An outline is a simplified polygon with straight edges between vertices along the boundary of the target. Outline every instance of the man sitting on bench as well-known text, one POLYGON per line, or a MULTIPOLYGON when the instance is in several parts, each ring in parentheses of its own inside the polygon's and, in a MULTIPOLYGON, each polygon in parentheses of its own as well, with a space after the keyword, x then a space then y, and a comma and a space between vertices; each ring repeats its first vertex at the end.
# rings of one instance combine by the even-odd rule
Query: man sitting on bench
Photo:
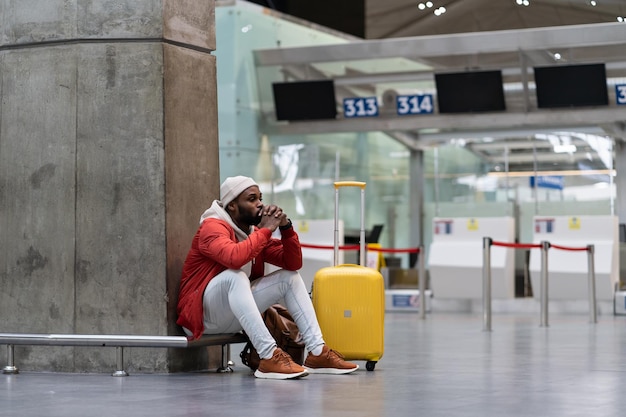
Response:
POLYGON ((231 333, 244 330, 261 358, 255 377, 271 379, 292 379, 315 373, 346 374, 358 370, 358 365, 345 361, 340 354, 325 345, 312 303, 298 270, 302 267, 302 254, 298 236, 283 210, 275 205, 263 205, 261 192, 253 178, 237 176, 226 179, 220 189, 220 200, 216 200, 201 216, 200 224, 184 264, 178 303, 178 322, 188 335, 195 339, 204 334, 231 333), (264 324, 261 313, 280 300, 284 301, 302 335, 308 354, 303 367, 293 361, 289 355, 279 348, 264 324), (283 269, 264 276, 265 262, 283 269), (281 234, 281 239, 271 238, 277 227, 281 234))

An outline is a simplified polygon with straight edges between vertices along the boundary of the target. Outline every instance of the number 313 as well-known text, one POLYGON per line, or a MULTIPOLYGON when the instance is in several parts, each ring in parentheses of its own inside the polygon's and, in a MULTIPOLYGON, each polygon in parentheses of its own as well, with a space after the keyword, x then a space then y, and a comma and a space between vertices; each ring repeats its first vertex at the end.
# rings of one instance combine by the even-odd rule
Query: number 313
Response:
POLYGON ((621 84, 623 85, 617 85, 615 86, 616 90, 616 94, 617 104, 622 105, 626 105, 626 84, 621 84))
POLYGON ((344 99, 343 105, 344 107, 344 117, 370 117, 378 115, 378 106, 376 97, 370 97, 366 98, 354 98, 344 99))

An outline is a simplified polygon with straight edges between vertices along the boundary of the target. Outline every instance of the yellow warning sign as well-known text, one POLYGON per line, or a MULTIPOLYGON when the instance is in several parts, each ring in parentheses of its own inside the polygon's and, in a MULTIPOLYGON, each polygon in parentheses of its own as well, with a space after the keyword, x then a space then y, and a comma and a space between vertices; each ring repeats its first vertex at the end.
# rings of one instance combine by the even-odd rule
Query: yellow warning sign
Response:
POLYGON ((581 226, 580 218, 576 217, 570 217, 569 220, 568 225, 569 223, 569 229, 574 230, 579 230, 581 226))
POLYGON ((301 233, 305 233, 309 231, 309 226, 308 222, 304 221, 299 221, 297 224, 297 231, 301 233))
POLYGON ((479 229, 479 225, 477 220, 474 218, 470 218, 467 222, 467 229, 470 231, 476 231, 479 229))

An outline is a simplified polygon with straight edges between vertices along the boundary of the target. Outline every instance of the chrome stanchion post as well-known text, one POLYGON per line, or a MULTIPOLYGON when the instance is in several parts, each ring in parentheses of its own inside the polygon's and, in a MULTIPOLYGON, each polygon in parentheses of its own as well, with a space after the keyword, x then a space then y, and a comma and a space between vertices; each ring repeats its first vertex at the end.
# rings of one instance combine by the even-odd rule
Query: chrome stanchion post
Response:
POLYGON ((547 241, 541 241, 541 272, 540 295, 540 327, 548 327, 548 251, 550 247, 550 243, 547 241))
POLYGON ((426 297, 425 293, 426 289, 425 260, 424 262, 425 255, 423 246, 421 246, 417 249, 419 250, 418 255, 418 283, 420 306, 420 318, 425 320, 426 316, 426 297))
POLYGON ((490 252, 492 243, 492 239, 488 237, 484 237, 483 240, 483 331, 491 331, 491 280, 491 254, 490 252))
POLYGON ((590 323, 597 323, 597 307, 595 279, 595 268, 594 255, 595 249, 594 245, 587 245, 588 263, 588 282, 590 313, 590 323))
POLYGON ((17 367, 15 366, 14 361, 14 345, 7 345, 7 364, 3 369, 2 373, 5 374, 18 374, 19 372, 17 367))

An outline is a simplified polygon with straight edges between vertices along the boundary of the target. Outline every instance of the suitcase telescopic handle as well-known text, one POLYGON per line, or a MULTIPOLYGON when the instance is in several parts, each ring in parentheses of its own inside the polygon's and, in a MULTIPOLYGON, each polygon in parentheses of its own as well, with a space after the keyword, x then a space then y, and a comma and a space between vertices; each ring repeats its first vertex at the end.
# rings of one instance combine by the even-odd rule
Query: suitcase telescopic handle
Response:
POLYGON ((334 266, 338 266, 339 242, 339 229, 338 225, 339 213, 339 189, 343 187, 359 187, 361 190, 361 219, 359 239, 360 246, 359 261, 359 265, 365 265, 365 191, 366 183, 357 181, 334 181, 335 195, 334 238, 334 260, 333 262, 334 266))
POLYGON ((336 190, 337 189, 343 187, 359 187, 364 190, 366 186, 366 182, 351 181, 338 181, 333 183, 336 190))

